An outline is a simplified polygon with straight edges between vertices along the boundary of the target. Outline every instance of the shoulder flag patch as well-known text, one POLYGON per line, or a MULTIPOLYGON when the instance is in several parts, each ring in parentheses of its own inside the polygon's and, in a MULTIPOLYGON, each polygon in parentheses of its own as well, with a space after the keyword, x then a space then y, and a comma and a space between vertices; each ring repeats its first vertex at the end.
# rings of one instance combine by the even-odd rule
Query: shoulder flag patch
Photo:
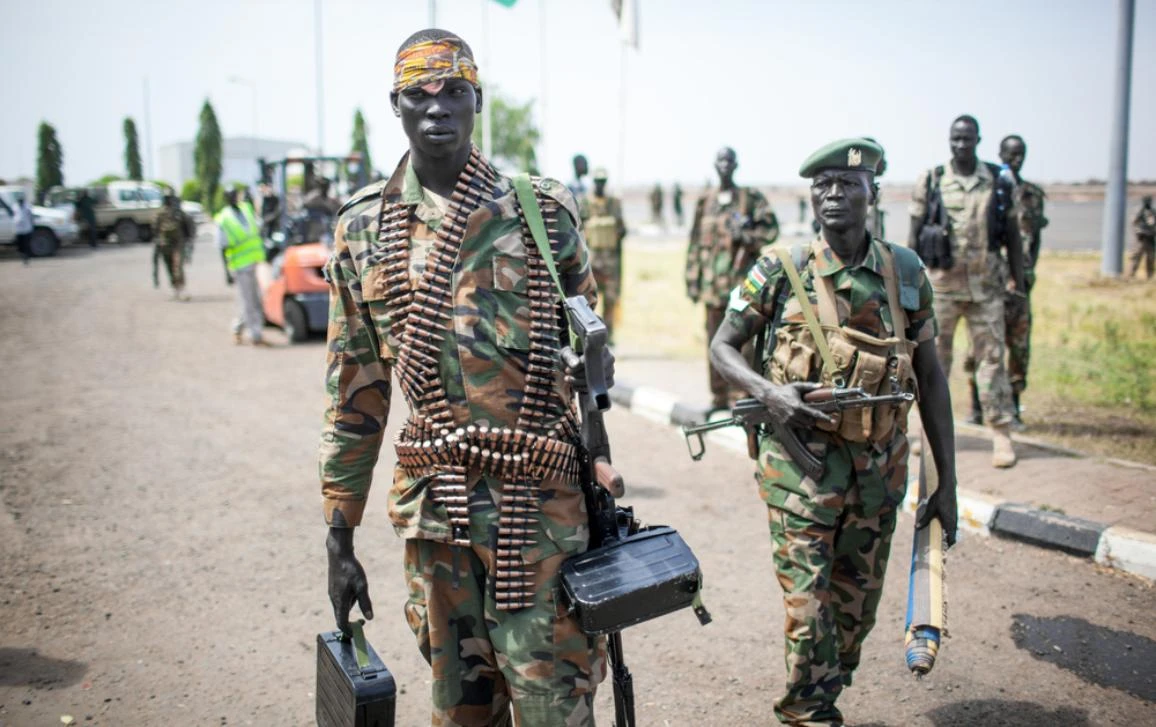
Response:
POLYGON ((763 269, 761 264, 755 264, 750 270, 744 282, 744 287, 747 293, 753 297, 757 297, 767 282, 767 276, 763 269))

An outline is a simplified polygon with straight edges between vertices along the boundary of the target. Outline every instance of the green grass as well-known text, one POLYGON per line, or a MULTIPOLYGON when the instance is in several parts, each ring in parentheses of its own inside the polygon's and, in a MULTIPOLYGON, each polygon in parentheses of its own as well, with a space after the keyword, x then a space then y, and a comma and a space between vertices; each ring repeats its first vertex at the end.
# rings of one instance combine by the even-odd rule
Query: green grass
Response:
MULTIPOLYGON (((1032 299, 1034 321, 1028 387, 1021 400, 1028 429, 1025 434, 1086 452, 1156 464, 1156 335, 1156 284, 1100 278, 1098 255, 1045 254, 1038 267, 1032 299)), ((622 309, 617 337, 620 350, 657 357, 691 359, 706 355, 702 307, 687 300, 683 285, 684 243, 674 242, 628 244, 625 254, 622 309)), ((969 407, 964 376, 957 366, 951 380, 955 412, 962 416, 969 407)), ((960 328, 956 359, 961 362, 966 339, 960 328)))

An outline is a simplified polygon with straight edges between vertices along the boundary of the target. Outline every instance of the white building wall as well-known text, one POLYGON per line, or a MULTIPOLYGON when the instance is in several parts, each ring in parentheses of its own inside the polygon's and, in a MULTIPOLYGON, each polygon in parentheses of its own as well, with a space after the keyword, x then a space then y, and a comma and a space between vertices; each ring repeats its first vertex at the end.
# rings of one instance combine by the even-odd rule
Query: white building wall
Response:
MULTIPOLYGON (((259 175, 257 159, 262 158, 273 161, 295 154, 307 154, 312 153, 304 143, 245 137, 224 139, 221 184, 237 182, 254 185, 259 175)), ((172 183, 179 190, 185 181, 195 177, 195 169, 193 157, 194 142, 180 142, 162 146, 159 150, 160 179, 172 183)))

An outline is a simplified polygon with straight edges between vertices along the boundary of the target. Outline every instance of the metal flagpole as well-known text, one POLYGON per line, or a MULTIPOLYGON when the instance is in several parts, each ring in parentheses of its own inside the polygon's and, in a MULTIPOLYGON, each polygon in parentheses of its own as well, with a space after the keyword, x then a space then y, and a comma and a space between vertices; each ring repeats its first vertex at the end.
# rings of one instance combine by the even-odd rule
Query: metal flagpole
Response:
MULTIPOLYGON (((483 155, 488 159, 492 159, 492 111, 494 99, 483 97, 482 120, 482 147, 483 155)), ((488 14, 488 7, 490 0, 481 0, 482 44, 482 68, 487 70, 490 60, 490 34, 488 14)), ((486 92, 490 89, 489 84, 483 84, 486 92)))
POLYGON ((324 155, 324 90, 323 67, 322 30, 322 5, 321 0, 315 0, 315 46, 316 56, 315 60, 317 121, 317 148, 316 152, 318 156, 324 155))
POLYGON ((619 127, 618 134, 619 138, 618 159, 616 174, 619 192, 620 196, 626 185, 625 171, 626 145, 626 116, 627 94, 627 61, 628 45, 624 42, 620 42, 619 95, 619 127))
POLYGON ((1127 203, 1127 169, 1134 13, 1135 7, 1134 0, 1120 0, 1116 66, 1115 105, 1110 148, 1110 158, 1104 212, 1101 272, 1106 276, 1121 276, 1123 269, 1123 257, 1125 222, 1127 203))
POLYGON ((539 172, 545 175, 549 158, 548 149, 548 121, 547 117, 548 85, 548 60, 546 36, 547 23, 546 18, 546 0, 538 0, 540 30, 539 35, 540 61, 539 66, 540 77, 539 122, 539 148, 541 152, 539 159, 539 172))
POLYGON ((144 113, 143 117, 145 137, 145 144, 147 152, 147 173, 149 179, 155 179, 153 160, 154 155, 151 138, 151 128, 150 93, 148 77, 144 76, 142 79, 143 83, 143 91, 144 113))
POLYGON ((437 28, 436 18, 437 16, 436 7, 436 0, 428 0, 428 28, 437 28))

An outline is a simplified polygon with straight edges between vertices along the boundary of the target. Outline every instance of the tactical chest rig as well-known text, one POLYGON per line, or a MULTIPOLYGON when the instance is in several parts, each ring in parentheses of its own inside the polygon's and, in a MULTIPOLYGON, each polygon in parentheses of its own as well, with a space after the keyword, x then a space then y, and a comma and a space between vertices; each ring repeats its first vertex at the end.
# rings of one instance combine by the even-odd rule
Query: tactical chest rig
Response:
MULTIPOLYGON (((773 250, 781 262, 795 297, 799 302, 805 322, 803 327, 777 326, 775 345, 769 364, 770 381, 777 384, 818 380, 824 387, 849 388, 858 387, 871 396, 918 391, 911 358, 916 344, 906 339, 908 319, 902 304, 897 274, 896 252, 883 243, 883 274, 891 320, 891 336, 879 338, 840 323, 833 279, 829 276, 813 275, 813 285, 819 312, 817 320, 791 252, 780 247, 773 250)), ((849 442, 868 442, 883 446, 890 440, 896 427, 905 431, 910 402, 896 405, 831 412, 833 423, 819 421, 816 428, 836 434, 849 442)), ((918 288, 910 291, 917 296, 918 288)))
POLYGON ((588 202, 589 216, 583 226, 584 237, 590 250, 595 253, 607 253, 616 251, 618 240, 617 218, 614 216, 610 198, 591 197, 588 202))
MULTIPOLYGON (((572 442, 578 437, 574 408, 554 391, 560 343, 558 300, 546 263, 533 244, 527 246, 527 293, 530 311, 529 352, 520 410, 515 427, 460 426, 454 418, 439 371, 440 346, 453 322, 453 270, 461 248, 469 215, 493 195, 499 175, 474 149, 458 181, 418 284, 412 286, 409 274, 410 217, 415 205, 383 201, 379 236, 385 273, 391 333, 399 343, 394 369, 412 413, 394 440, 398 462, 406 477, 429 480, 429 497, 446 508, 454 545, 471 546, 467 486, 471 476, 488 475, 503 482, 496 549, 496 599, 499 610, 514 610, 532 605, 535 596, 531 577, 521 557, 521 547, 533 543, 538 481, 577 478, 580 455, 572 442)), ((553 239, 560 205, 534 187, 556 254, 558 243, 553 239)), ((532 237, 519 207, 523 239, 532 237)))

